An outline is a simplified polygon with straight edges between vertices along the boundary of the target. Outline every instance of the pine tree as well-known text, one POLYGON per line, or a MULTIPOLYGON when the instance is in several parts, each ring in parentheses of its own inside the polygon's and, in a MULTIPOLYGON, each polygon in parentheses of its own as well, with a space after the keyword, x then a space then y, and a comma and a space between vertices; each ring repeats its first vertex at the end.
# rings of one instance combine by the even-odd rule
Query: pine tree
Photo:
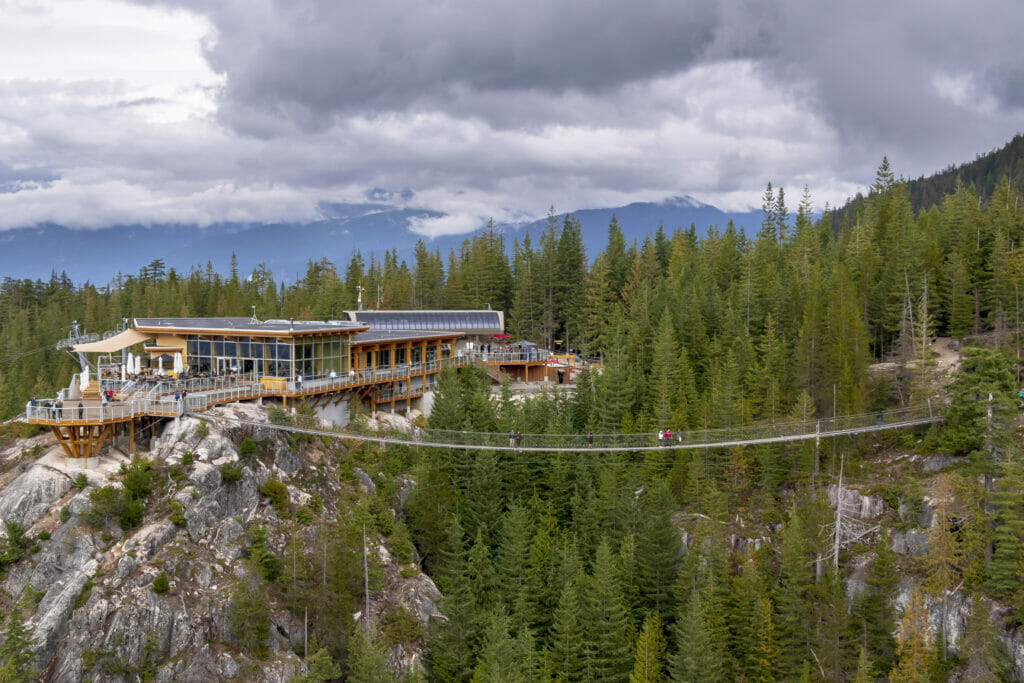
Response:
POLYGON ((602 539, 595 553, 593 574, 588 583, 590 588, 586 593, 584 610, 587 639, 591 646, 592 671, 595 679, 606 681, 624 681, 628 679, 632 654, 629 647, 630 624, 618 577, 615 570, 615 558, 606 539, 602 539))
POLYGON ((901 682, 916 683, 926 679, 930 661, 933 656, 931 641, 931 631, 928 625, 927 614, 921 592, 915 589, 901 619, 897 663, 888 676, 893 683, 901 682))
POLYGON ((35 656, 33 649, 35 642, 32 630, 26 627, 22 621, 19 607, 16 604, 9 614, 3 634, 3 642, 0 646, 0 681, 29 681, 34 679, 39 673, 35 666, 35 656))
POLYGON ((663 478, 652 484, 650 490, 644 498, 642 509, 642 520, 636 542, 636 553, 640 593, 646 608, 660 614, 666 614, 671 608, 671 587, 678 570, 678 559, 680 551, 680 534, 672 520, 673 505, 667 483, 663 478))
POLYGON ((865 636, 865 651, 881 670, 890 670, 893 664, 896 652, 896 642, 892 634, 895 630, 896 618, 894 603, 899 579, 896 553, 891 549, 888 532, 883 532, 876 546, 876 556, 869 566, 865 580, 865 592, 855 610, 855 617, 859 620, 865 636))
POLYGON ((674 634, 675 652, 670 657, 670 670, 672 682, 680 683, 712 682, 725 680, 721 656, 708 628, 706 612, 699 592, 694 590, 685 609, 681 613, 673 628, 674 634))
POLYGON ((788 523, 783 530, 780 563, 780 583, 775 601, 778 612, 777 635, 781 656, 779 669, 783 677, 795 675, 808 650, 808 619, 810 606, 809 594, 814 582, 812 561, 813 556, 808 545, 803 518, 795 507, 791 512, 788 523))
POLYGON ((989 605, 979 594, 972 597, 972 609, 967 624, 966 633, 961 646, 960 659, 965 660, 967 665, 964 673, 967 680, 983 683, 992 683, 1009 679, 1012 674, 1012 665, 998 632, 991 619, 989 605))
POLYGON ((571 578, 565 584, 557 606, 552 616, 552 623, 547 656, 551 670, 560 681, 579 681, 588 680, 591 676, 587 645, 584 635, 580 589, 577 579, 571 578))
POLYGON ((362 629, 356 629, 350 640, 346 680, 355 683, 378 683, 395 679, 388 671, 386 654, 381 644, 375 640, 362 629))
POLYGON ((1004 601, 1012 601, 1015 595, 1022 590, 1018 578, 1019 568, 1024 565, 1024 498, 1022 493, 1024 489, 1019 464, 1015 462, 1005 465, 1005 474, 997 483, 996 490, 992 495, 992 502, 996 511, 996 522, 992 558, 987 571, 989 589, 994 598, 1004 601))
POLYGON ((875 669, 869 657, 865 648, 861 648, 857 668, 856 673, 853 679, 853 683, 874 683, 876 680, 875 669))
POLYGON ((664 679, 664 669, 665 641, 661 621, 657 614, 649 614, 645 619, 639 635, 636 640, 633 670, 629 678, 630 683, 658 683, 664 679))

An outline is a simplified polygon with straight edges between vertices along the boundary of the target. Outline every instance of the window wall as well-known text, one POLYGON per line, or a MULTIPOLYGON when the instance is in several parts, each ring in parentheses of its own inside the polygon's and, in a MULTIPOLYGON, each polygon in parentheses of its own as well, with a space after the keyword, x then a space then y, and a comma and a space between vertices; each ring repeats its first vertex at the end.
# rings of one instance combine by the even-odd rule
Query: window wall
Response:
POLYGON ((187 362, 192 373, 221 373, 232 370, 264 376, 293 377, 299 373, 305 378, 328 376, 332 371, 338 374, 347 373, 349 364, 349 339, 347 335, 327 335, 312 337, 288 338, 233 337, 213 336, 208 337, 190 336, 187 342, 187 362))

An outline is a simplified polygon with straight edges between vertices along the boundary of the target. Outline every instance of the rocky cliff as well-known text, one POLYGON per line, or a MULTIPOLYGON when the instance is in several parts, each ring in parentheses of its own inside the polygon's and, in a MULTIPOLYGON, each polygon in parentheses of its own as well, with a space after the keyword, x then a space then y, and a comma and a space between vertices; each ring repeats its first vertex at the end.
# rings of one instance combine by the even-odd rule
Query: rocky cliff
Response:
MULTIPOLYGON (((82 471, 67 462, 50 436, 38 436, 4 449, 0 487, 0 522, 22 524, 34 544, 23 558, 9 565, 0 585, 6 604, 19 603, 35 638, 33 653, 42 676, 59 681, 183 680, 243 680, 288 681, 307 672, 300 654, 308 637, 303 617, 288 610, 280 592, 267 591, 269 619, 259 657, 239 646, 231 625, 232 598, 240 581, 254 572, 249 545, 254 526, 264 530, 266 551, 280 559, 288 542, 315 546, 319 530, 352 514, 351 508, 373 494, 339 455, 345 447, 316 441, 296 443, 270 427, 265 409, 250 404, 222 407, 225 414, 268 426, 243 429, 221 427, 214 421, 185 418, 167 423, 149 453, 151 484, 140 523, 125 530, 115 521, 95 519, 96 491, 122 488, 127 456, 111 449, 96 469, 82 471), (166 579, 166 591, 153 582, 166 579), (263 485, 280 481, 273 490, 263 485)), ((400 566, 383 539, 370 532, 367 548, 377 572, 370 609, 380 615, 396 604, 420 623, 412 641, 391 643, 388 660, 396 672, 420 666, 422 634, 432 619, 443 619, 435 605, 441 596, 431 579, 411 566, 400 566)), ((359 603, 340 623, 354 623, 366 608, 359 603)), ((385 507, 381 514, 394 518, 397 511, 385 507)), ((329 571, 324 557, 324 582, 329 571)), ((401 486, 415 485, 406 477, 401 486)))

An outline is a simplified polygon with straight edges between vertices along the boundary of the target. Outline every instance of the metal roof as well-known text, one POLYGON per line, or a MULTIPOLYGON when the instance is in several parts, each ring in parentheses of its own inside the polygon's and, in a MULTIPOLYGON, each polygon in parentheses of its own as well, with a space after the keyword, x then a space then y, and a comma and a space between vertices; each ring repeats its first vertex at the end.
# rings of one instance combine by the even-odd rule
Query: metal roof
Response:
POLYGON ((225 317, 221 318, 135 318, 135 327, 149 330, 162 329, 171 332, 192 332, 205 331, 244 334, 292 334, 323 333, 360 330, 368 326, 348 321, 306 321, 274 320, 260 321, 244 317, 225 317))
POLYGON ((345 311, 350 320, 367 325, 374 330, 448 330, 470 335, 489 335, 503 333, 504 312, 492 310, 361 310, 359 311, 345 311))

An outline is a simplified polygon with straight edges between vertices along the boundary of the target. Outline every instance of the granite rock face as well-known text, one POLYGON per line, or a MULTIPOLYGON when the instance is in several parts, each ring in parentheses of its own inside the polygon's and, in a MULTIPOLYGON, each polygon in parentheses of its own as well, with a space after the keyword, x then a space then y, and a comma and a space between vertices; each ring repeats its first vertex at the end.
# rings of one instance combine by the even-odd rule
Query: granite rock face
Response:
MULTIPOLYGON (((301 624, 280 604, 273 604, 267 633, 270 656, 258 661, 234 647, 229 618, 234 589, 249 570, 243 556, 250 526, 258 524, 268 531, 267 547, 279 556, 296 531, 317 543, 317 526, 297 526, 295 520, 276 511, 258 488, 273 476, 286 484, 291 508, 309 503, 314 493, 326 502, 321 513, 324 523, 348 513, 335 502, 366 494, 358 484, 341 480, 339 467, 316 442, 293 449, 288 440, 267 424, 267 412, 255 405, 230 405, 216 409, 247 424, 241 425, 187 417, 166 421, 150 452, 141 454, 156 463, 157 479, 141 524, 134 529, 93 529, 79 518, 93 506, 90 496, 101 485, 121 486, 118 468, 127 459, 118 454, 85 473, 89 484, 80 492, 73 487, 75 474, 39 461, 25 466, 22 446, 15 445, 16 460, 0 487, 0 520, 23 523, 33 535, 46 531, 36 550, 8 566, 0 587, 13 599, 26 595, 30 606, 23 616, 35 636, 35 660, 45 680, 106 682, 136 680, 148 675, 159 681, 255 680, 284 683, 306 672, 294 649, 302 640, 301 624), (237 446, 247 437, 259 442, 259 452, 240 459, 237 446), (154 593, 153 582, 163 572, 170 582, 168 592, 154 593), (233 468, 230 477, 221 473, 225 464, 233 468)), ((437 606, 442 596, 429 576, 398 565, 379 539, 373 541, 388 580, 383 591, 372 599, 375 614, 401 606, 425 626, 444 618, 437 606)), ((397 645, 393 655, 395 672, 422 667, 422 641, 397 645)), ((416 483, 409 477, 402 485, 411 489, 416 483)))
POLYGON ((72 480, 68 475, 36 463, 0 491, 0 528, 7 522, 17 522, 29 528, 51 510, 52 506, 72 488, 72 480))
MULTIPOLYGON (((843 487, 841 502, 843 515, 863 520, 875 520, 887 511, 888 506, 880 496, 874 495, 865 495, 855 489, 843 487)), ((826 490, 827 499, 830 505, 835 509, 839 496, 839 489, 837 485, 829 485, 826 490)))

